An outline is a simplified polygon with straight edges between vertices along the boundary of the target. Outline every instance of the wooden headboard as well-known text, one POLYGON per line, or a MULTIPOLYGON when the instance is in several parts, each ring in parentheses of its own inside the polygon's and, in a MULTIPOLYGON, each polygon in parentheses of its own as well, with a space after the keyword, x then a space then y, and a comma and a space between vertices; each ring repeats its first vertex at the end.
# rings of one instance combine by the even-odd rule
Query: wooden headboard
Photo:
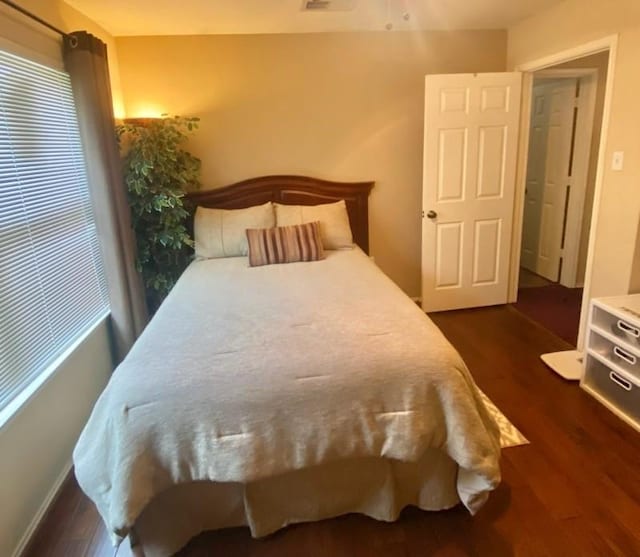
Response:
POLYGON ((368 196, 375 182, 340 183, 301 176, 288 176, 267 176, 249 179, 227 186, 210 190, 187 193, 186 198, 192 205, 210 208, 237 209, 263 204, 270 201, 290 205, 315 205, 333 202, 344 199, 347 206, 354 242, 367 253, 369 252, 368 217, 368 196))

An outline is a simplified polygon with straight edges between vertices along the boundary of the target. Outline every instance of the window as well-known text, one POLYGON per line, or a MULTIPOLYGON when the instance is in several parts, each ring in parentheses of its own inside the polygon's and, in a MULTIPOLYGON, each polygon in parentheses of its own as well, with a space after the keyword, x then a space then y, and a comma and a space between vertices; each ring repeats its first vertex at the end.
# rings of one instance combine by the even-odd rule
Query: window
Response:
POLYGON ((82 150, 69 77, 64 72, 0 51, 0 411, 5 408, 37 378, 45 374, 59 357, 108 312, 107 290, 89 194, 82 150))

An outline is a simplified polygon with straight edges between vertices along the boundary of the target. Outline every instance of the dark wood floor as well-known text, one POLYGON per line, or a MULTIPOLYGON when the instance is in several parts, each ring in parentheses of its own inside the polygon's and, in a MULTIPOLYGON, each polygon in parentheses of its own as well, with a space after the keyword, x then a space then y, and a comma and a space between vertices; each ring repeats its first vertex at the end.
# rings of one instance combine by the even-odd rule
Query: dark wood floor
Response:
MULTIPOLYGON (((546 369, 539 359, 540 353, 568 349, 568 345, 508 306, 443 313, 432 317, 465 358, 479 385, 530 440, 530 445, 507 449, 502 454, 503 483, 475 518, 460 509, 432 514, 408 508, 397 523, 379 523, 364 517, 354 516, 290 527, 262 540, 252 540, 245 528, 202 534, 180 554, 184 557, 222 556, 281 557, 299 556, 318 557, 529 556, 533 557, 640 556, 640 435, 599 405, 574 383, 567 383, 546 369)), ((70 479, 34 539, 27 556, 113 556, 104 528, 90 502, 82 495, 74 481, 70 479)), ((130 549, 122 547, 117 557, 130 555, 130 549)))

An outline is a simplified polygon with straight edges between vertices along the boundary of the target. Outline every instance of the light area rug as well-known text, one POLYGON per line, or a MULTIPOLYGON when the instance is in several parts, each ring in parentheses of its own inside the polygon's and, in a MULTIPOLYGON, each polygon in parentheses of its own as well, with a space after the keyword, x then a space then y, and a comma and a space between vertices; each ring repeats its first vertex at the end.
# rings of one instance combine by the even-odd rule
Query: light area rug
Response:
POLYGON ((480 391, 481 395, 486 406, 492 416, 498 425, 500 430, 500 443, 502 448, 514 447, 521 445, 529 444, 529 442, 524 436, 495 405, 484 392, 480 391))

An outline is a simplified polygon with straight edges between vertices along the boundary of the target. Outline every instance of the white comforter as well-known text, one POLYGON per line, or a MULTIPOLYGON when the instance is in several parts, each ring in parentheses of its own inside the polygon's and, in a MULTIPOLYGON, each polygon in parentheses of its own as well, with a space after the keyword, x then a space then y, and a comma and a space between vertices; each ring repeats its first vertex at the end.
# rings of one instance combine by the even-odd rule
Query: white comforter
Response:
POLYGON ((432 322, 359 249, 329 252, 324 261, 249 268, 246 257, 193 262, 102 393, 73 452, 78 483, 96 504, 115 541, 125 536, 148 501, 173 484, 197 480, 246 482, 344 458, 379 456, 414 462, 430 447, 444 450, 459 464, 457 487, 461 501, 474 513, 499 481, 499 431, 484 407, 475 384, 461 359, 432 322))

